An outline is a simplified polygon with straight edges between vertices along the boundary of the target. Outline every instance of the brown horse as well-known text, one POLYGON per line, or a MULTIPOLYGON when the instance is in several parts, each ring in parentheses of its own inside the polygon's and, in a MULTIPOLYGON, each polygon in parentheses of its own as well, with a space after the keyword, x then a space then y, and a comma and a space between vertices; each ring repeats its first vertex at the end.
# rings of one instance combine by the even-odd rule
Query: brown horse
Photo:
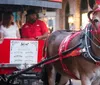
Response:
POLYGON ((94 11, 93 11, 89 13, 93 13, 93 18, 89 20, 92 22, 90 23, 86 26, 85 30, 81 31, 78 34, 76 31, 76 33, 67 32, 63 30, 60 30, 55 32, 51 34, 46 43, 47 43, 46 47, 46 56, 49 57, 53 56, 57 54, 59 54, 60 57, 59 58, 54 60, 54 62, 48 64, 46 68, 48 73, 48 81, 49 85, 55 85, 55 78, 56 72, 60 73, 61 75, 61 79, 58 85, 65 85, 65 84, 68 80, 73 78, 78 79, 80 79, 82 84, 83 85, 100 85, 100 83, 96 84, 95 83, 95 82, 99 77, 100 79, 100 63, 99 65, 100 59, 100 25, 99 27, 100 19, 100 8, 98 8, 94 11), (61 55, 61 54, 62 51, 63 53, 63 47, 67 44, 60 44, 63 42, 61 41, 68 42, 67 49, 65 50, 67 50, 75 46, 76 46, 80 41, 82 45, 79 48, 78 46, 79 50, 75 51, 76 49, 70 53, 65 56, 61 55), (65 41, 63 40, 67 37, 65 36, 70 36, 70 37, 69 41, 65 40, 65 41), (76 34, 77 33, 77 35, 73 37, 72 36, 76 34), (76 54, 76 55, 73 54, 77 53, 76 54), (61 49, 60 47, 61 45, 61 49), (60 51, 61 50, 62 50, 61 52, 60 51))

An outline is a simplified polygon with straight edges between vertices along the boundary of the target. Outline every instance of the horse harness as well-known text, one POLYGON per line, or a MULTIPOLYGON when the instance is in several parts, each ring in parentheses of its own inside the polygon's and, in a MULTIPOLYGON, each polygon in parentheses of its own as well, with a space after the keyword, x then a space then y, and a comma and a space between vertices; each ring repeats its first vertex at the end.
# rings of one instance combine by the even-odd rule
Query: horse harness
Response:
POLYGON ((75 79, 78 79, 73 73, 69 71, 68 67, 63 63, 63 58, 74 57, 80 56, 81 55, 89 61, 96 64, 96 65, 100 65, 100 57, 95 56, 93 53, 91 43, 93 43, 96 47, 100 47, 98 45, 94 43, 92 39, 93 37, 91 31, 92 29, 93 31, 92 24, 88 24, 85 29, 86 30, 84 30, 81 32, 77 32, 66 37, 61 43, 59 47, 59 56, 60 62, 64 71, 68 73, 69 75, 75 79), (81 46, 76 49, 75 48, 72 52, 65 56, 61 55, 64 50, 67 50, 70 43, 72 39, 76 37, 76 36, 80 34, 80 38, 81 46))
POLYGON ((92 49, 91 43, 92 44, 96 46, 96 47, 100 49, 100 45, 99 47, 92 39, 93 37, 91 32, 93 29, 92 24, 88 24, 88 25, 85 29, 85 30, 82 41, 83 41, 82 46, 83 44, 83 48, 81 48, 86 50, 83 52, 82 53, 83 56, 88 60, 92 62, 97 65, 100 65, 100 57, 96 56, 95 55, 92 49))
MULTIPOLYGON (((90 24, 88 24, 84 30, 80 32, 81 31, 73 33, 64 38, 59 47, 58 53, 59 55, 59 57, 55 59, 49 61, 45 63, 45 65, 48 64, 52 63, 58 60, 60 60, 60 62, 64 71, 70 75, 68 76, 70 76, 75 79, 80 79, 78 78, 70 71, 69 70, 67 66, 63 63, 63 59, 65 58, 74 57, 82 56, 87 60, 97 65, 100 65, 100 57, 95 56, 93 53, 91 44, 92 42, 95 46, 100 48, 97 44, 96 45, 94 41, 93 43, 92 37, 93 38, 91 30, 92 32, 93 29, 91 22, 90 24), (75 49, 71 52, 70 53, 65 55, 66 56, 62 55, 62 51, 63 53, 64 51, 70 49, 68 47, 70 44, 71 40, 77 36, 77 35, 81 35, 80 36, 79 42, 80 41, 79 43, 81 43, 81 47, 80 45, 77 49, 75 49)), ((45 57, 46 59, 46 55, 45 53, 45 57)))
POLYGON ((99 49, 100 49, 100 46, 96 44, 93 40, 94 37, 100 44, 100 40, 96 38, 93 34, 94 33, 100 33, 100 22, 98 26, 99 27, 98 31, 95 25, 95 21, 94 21, 90 18, 90 14, 92 13, 95 14, 95 13, 100 11, 100 7, 99 7, 93 11, 91 11, 88 13, 88 17, 91 23, 89 23, 83 31, 79 33, 77 32, 74 34, 70 35, 62 41, 59 48, 59 55, 60 57, 59 58, 64 71, 66 72, 71 76, 76 79, 78 79, 74 74, 69 71, 67 67, 63 62, 63 60, 64 56, 60 54, 64 51, 62 50, 68 50, 65 48, 68 48, 68 46, 72 38, 74 38, 79 34, 82 36, 80 38, 81 46, 78 46, 80 47, 76 49, 71 52, 69 56, 69 53, 66 58, 71 56, 72 57, 78 56, 81 55, 85 58, 87 58, 85 59, 95 64, 100 66, 100 56, 96 56, 93 51, 92 46, 92 44, 99 49), (69 39, 66 39, 68 38, 69 36, 69 39), (68 40, 67 42, 65 41, 68 40), (74 55, 73 53, 74 51, 74 55))

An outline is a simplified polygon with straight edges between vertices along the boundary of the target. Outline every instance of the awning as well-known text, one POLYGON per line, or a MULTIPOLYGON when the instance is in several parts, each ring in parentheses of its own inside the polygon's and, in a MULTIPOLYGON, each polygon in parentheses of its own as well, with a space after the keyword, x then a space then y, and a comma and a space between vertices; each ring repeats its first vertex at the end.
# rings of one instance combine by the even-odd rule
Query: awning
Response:
POLYGON ((37 0, 0 0, 0 4, 4 4, 13 5, 22 5, 35 6, 41 7, 54 8, 62 8, 62 3, 54 2, 45 1, 37 0))

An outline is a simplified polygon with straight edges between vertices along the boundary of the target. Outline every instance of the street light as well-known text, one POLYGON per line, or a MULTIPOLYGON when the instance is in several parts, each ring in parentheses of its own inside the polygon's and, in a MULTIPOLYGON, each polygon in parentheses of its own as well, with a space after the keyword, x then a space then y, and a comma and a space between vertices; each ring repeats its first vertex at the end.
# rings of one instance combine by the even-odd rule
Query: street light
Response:
POLYGON ((68 17, 68 23, 70 24, 74 23, 74 20, 72 15, 68 17))
POLYGON ((74 31, 75 29, 74 20, 73 15, 71 15, 68 17, 69 29, 70 31, 74 31))

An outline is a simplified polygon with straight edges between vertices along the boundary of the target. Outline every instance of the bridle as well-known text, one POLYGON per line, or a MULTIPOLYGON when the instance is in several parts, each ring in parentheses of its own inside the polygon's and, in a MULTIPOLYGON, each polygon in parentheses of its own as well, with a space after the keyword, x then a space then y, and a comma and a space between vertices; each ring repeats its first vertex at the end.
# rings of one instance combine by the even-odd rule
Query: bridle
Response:
POLYGON ((91 30, 92 35, 93 34, 97 34, 100 33, 100 20, 96 19, 94 19, 94 17, 96 14, 96 13, 100 12, 100 7, 99 7, 94 10, 89 12, 88 14, 88 18, 92 25, 93 29, 94 30, 91 30), (92 20, 90 17, 92 13, 93 15, 92 20), (95 25, 98 24, 98 26, 95 25))
POLYGON ((94 10, 89 12, 88 14, 88 18, 92 25, 93 30, 92 28, 90 31, 92 34, 95 40, 99 43, 100 43, 100 39, 96 38, 98 37, 95 37, 99 35, 100 37, 100 20, 98 20, 98 19, 94 17, 96 14, 96 13, 100 12, 100 6, 97 6, 99 7, 94 10), (91 20, 90 15, 93 14, 93 15, 92 19, 91 20), (97 26, 96 27, 96 25, 97 25, 97 26))
POLYGON ((100 11, 100 8, 95 9, 97 10, 91 11, 88 13, 88 17, 91 23, 91 24, 88 25, 85 30, 85 43, 86 55, 89 57, 87 58, 91 60, 98 65, 100 65, 100 56, 95 56, 92 49, 92 45, 90 44, 92 44, 96 47, 100 49, 100 46, 94 42, 93 38, 99 43, 100 43, 100 39, 97 38, 97 35, 100 35, 100 27, 97 27, 96 24, 98 22, 100 26, 100 22, 99 21, 95 19, 91 19, 90 16, 93 12, 94 15, 95 13, 100 11), (90 25, 90 26, 89 27, 89 25, 90 25))

